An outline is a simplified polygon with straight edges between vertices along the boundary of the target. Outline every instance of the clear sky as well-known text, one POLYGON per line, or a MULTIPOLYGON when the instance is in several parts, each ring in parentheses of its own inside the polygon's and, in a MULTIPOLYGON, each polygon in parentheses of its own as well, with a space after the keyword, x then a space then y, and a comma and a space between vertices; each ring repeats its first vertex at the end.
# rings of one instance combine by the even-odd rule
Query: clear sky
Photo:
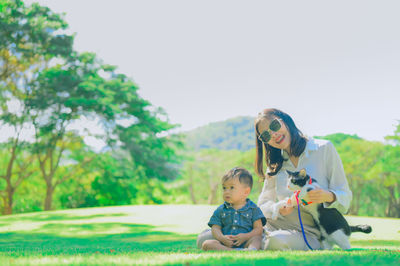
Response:
MULTIPOLYGON (((163 107, 168 114, 171 122, 181 124, 180 130, 189 130, 209 123, 242 115, 256 116, 258 112, 267 107, 279 108, 291 115, 300 129, 309 136, 322 135, 340 132, 358 135, 369 140, 383 141, 383 137, 393 133, 400 116, 400 1, 383 1, 353 0, 321 1, 211 0, 192 1, 188 0, 43 0, 38 2, 49 7, 56 12, 66 12, 65 19, 70 24, 70 33, 76 33, 75 50, 95 52, 106 63, 118 66, 120 72, 132 78, 139 86, 139 94, 156 106, 163 107)), ((24 1, 28 4, 34 1, 24 1)))

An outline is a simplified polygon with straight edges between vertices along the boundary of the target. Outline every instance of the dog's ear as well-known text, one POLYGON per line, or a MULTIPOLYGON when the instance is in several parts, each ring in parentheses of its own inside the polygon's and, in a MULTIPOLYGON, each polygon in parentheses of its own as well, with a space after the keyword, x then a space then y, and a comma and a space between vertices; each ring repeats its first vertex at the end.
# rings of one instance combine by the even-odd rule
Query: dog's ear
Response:
POLYGON ((293 176, 294 174, 295 173, 287 170, 285 171, 289 174, 287 175, 293 176))
POLYGON ((307 173, 306 175, 306 171, 304 168, 300 170, 299 175, 299 176, 303 178, 306 177, 307 173))

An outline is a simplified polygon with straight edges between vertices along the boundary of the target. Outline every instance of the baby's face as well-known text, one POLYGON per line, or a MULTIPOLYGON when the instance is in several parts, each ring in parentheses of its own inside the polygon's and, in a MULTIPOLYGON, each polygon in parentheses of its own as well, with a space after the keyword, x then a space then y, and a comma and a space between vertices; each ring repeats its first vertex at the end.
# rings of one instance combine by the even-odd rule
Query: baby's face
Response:
POLYGON ((249 193, 249 188, 247 185, 240 183, 239 178, 235 177, 237 178, 232 178, 228 180, 223 183, 223 197, 224 201, 225 201, 232 204, 236 204, 243 203, 246 199, 249 193))

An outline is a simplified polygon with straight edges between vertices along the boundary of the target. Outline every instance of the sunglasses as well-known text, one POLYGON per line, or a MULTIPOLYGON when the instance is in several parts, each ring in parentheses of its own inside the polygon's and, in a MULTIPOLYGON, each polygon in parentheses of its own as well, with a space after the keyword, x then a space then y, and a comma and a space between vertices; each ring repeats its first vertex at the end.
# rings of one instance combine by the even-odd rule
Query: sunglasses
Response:
POLYGON ((283 119, 274 119, 270 124, 268 129, 260 134, 259 135, 258 137, 260 141, 264 142, 262 143, 267 143, 270 141, 272 133, 273 132, 271 131, 276 132, 281 129, 281 122, 279 122, 283 119))

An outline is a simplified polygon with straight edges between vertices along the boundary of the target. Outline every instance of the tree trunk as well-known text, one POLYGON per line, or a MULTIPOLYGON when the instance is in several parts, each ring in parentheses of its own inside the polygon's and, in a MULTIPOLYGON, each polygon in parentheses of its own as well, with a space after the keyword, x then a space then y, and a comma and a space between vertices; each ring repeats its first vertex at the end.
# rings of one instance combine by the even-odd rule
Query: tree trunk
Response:
POLYGON ((4 206, 3 214, 5 215, 9 215, 12 214, 12 206, 9 205, 11 204, 8 204, 4 206))
MULTIPOLYGON (((398 197, 396 198, 395 199, 395 203, 396 211, 395 216, 396 218, 400 218, 400 198, 398 197)), ((397 195, 399 195, 400 193, 400 186, 398 183, 397 185, 397 195)))
POLYGON ((52 201, 54 189, 54 187, 50 185, 47 185, 46 192, 46 196, 44 204, 44 210, 51 210, 52 205, 52 201))
POLYGON ((193 204, 197 204, 197 200, 196 200, 193 188, 193 184, 191 179, 189 186, 189 188, 191 199, 193 203, 193 204))
POLYGON ((211 185, 211 189, 208 200, 208 204, 213 205, 211 204, 216 204, 216 197, 218 185, 218 182, 217 184, 213 184, 211 185))
POLYGON ((7 198, 4 203, 5 203, 4 208, 4 214, 7 215, 12 214, 13 198, 13 197, 15 190, 11 187, 13 186, 8 186, 6 190, 7 192, 7 198))
POLYGON ((361 194, 363 185, 359 184, 357 187, 357 192, 355 194, 355 209, 352 210, 355 212, 351 214, 355 215, 358 215, 360 207, 361 201, 361 194))
MULTIPOLYGON (((2 194, 3 203, 4 209, 3 207, 2 214, 5 215, 7 214, 7 208, 8 204, 7 200, 7 196, 3 195, 2 194)), ((3 190, 2 192, 4 192, 3 190)))
POLYGON ((7 167, 6 174, 3 179, 5 179, 7 184, 6 189, 5 191, 7 195, 5 195, 4 214, 12 214, 13 195, 15 190, 15 188, 13 188, 11 180, 12 176, 13 169, 17 154, 17 149, 19 137, 19 132, 18 134, 12 148, 11 149, 11 157, 8 163, 7 167))
POLYGON ((389 196, 389 201, 387 215, 388 217, 392 217, 399 218, 400 216, 400 205, 398 199, 396 198, 395 187, 393 186, 389 186, 391 187, 387 187, 390 197, 389 196))
POLYGON ((190 176, 189 183, 189 190, 192 202, 194 203, 192 204, 197 204, 197 201, 195 197, 193 186, 193 169, 194 168, 190 167, 189 176, 190 176))
POLYGON ((360 192, 356 192, 358 193, 353 193, 353 198, 349 213, 351 215, 358 215, 359 210, 360 206, 360 200, 359 202, 360 196, 360 192))

